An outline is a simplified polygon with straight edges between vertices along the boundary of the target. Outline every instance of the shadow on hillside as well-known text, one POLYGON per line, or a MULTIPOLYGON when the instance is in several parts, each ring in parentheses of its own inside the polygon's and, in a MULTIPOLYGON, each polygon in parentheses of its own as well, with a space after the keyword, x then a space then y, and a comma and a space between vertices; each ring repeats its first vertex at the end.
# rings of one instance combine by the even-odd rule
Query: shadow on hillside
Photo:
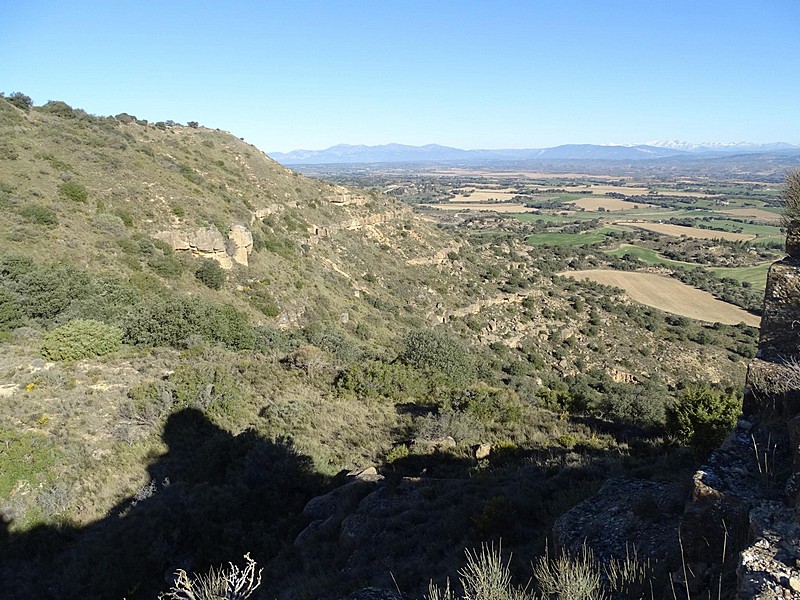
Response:
POLYGON ((104 519, 82 528, 69 525, 42 527, 20 534, 11 533, 7 523, 0 523, 0 597, 19 598, 153 598, 169 586, 167 582, 177 568, 203 572, 211 566, 240 561, 246 551, 262 566, 273 557, 266 554, 292 542, 301 524, 300 515, 304 504, 322 489, 324 477, 314 472, 311 459, 296 452, 289 439, 273 441, 247 431, 235 437, 214 425, 198 410, 186 409, 169 417, 162 436, 169 450, 149 467, 151 483, 113 508, 104 519))

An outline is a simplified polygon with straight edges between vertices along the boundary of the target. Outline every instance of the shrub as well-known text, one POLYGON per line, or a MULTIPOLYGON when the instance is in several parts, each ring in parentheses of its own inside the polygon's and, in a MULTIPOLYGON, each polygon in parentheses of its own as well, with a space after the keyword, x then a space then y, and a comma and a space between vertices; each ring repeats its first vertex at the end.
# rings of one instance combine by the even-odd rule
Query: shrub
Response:
POLYGON ((53 226, 57 225, 59 221, 55 212, 49 208, 45 206, 37 204, 29 204, 20 209, 19 213, 27 222, 38 225, 53 226))
POLYGON ((591 550, 585 547, 575 558, 565 554, 553 559, 546 554, 538 559, 533 567, 534 577, 545 598, 553 597, 578 600, 600 600, 605 597, 601 585, 601 576, 599 566, 595 563, 591 550))
POLYGON ((258 310, 268 317, 274 317, 280 314, 280 309, 275 298, 268 290, 263 281, 255 284, 247 290, 247 300, 258 310))
POLYGON ((401 363, 388 363, 377 360, 354 363, 341 373, 336 383, 338 391, 351 392, 358 397, 379 398, 386 398, 396 402, 408 401, 414 398, 422 399, 427 391, 427 381, 414 369, 401 363))
POLYGON ((66 118, 74 118, 83 112, 79 110, 78 115, 73 108, 63 101, 49 101, 38 110, 66 118))
POLYGON ((33 103, 32 98, 20 92, 13 92, 5 99, 13 105, 23 110, 28 110, 32 107, 33 103))
POLYGON ((107 213, 100 213, 94 217, 93 224, 96 229, 104 233, 115 236, 121 236, 125 234, 126 228, 122 219, 115 215, 107 213))
POLYGON ((126 342, 141 345, 183 347, 191 336, 197 336, 209 341, 222 343, 234 349, 249 349, 254 347, 254 333, 244 314, 232 307, 209 303, 193 298, 170 297, 146 303, 130 314, 126 322, 124 338, 126 342))
POLYGON ((737 394, 714 389, 707 386, 694 386, 683 391, 667 414, 667 430, 682 443, 688 445, 700 454, 707 454, 720 445, 733 427, 741 410, 741 397, 737 394))
POLYGON ((450 334, 436 330, 420 330, 410 332, 405 339, 405 348, 399 359, 415 368, 443 374, 455 385, 467 385, 474 379, 475 365, 469 349, 462 340, 450 334))
POLYGON ((170 256, 155 256, 148 261, 148 266, 157 274, 167 279, 175 279, 181 276, 183 270, 183 266, 174 256, 168 255, 170 256))
POLYGON ((309 343, 331 353, 335 357, 336 361, 339 365, 347 365, 361 358, 362 354, 361 350, 358 345, 354 342, 333 324, 317 321, 305 328, 304 334, 309 343))
POLYGON ((102 356, 118 350, 121 344, 122 330, 98 321, 90 320, 76 319, 50 332, 44 336, 42 347, 42 353, 48 360, 77 360, 89 357, 102 356))
POLYGON ((0 287, 0 331, 6 331, 21 325, 23 321, 23 312, 14 294, 5 288, 0 287))
POLYGON ((234 598, 243 600, 249 598, 260 585, 262 569, 256 570, 256 562, 250 558, 249 553, 244 555, 246 563, 244 569, 230 563, 230 568, 226 569, 221 568, 217 569, 211 568, 207 574, 190 576, 182 569, 177 570, 177 578, 169 592, 159 595, 159 600, 182 600, 186 599, 203 600, 213 600, 229 598, 234 598))
POLYGON ((72 180, 69 180, 59 185, 58 189, 60 193, 64 198, 77 202, 86 202, 88 195, 87 189, 81 184, 72 180))
POLYGON ((205 285, 210 288, 216 290, 221 289, 225 282, 226 278, 225 272, 216 260, 210 259, 203 259, 200 266, 195 272, 195 277, 205 285))
MULTIPOLYGON (((534 596, 525 589, 517 587, 513 585, 509 566, 510 560, 504 562, 501 555, 501 549, 495 549, 494 545, 483 544, 480 550, 466 550, 467 563, 465 567, 459 570, 459 581, 463 590, 463 596, 458 597, 466 600, 534 600, 534 596)), ((455 600, 457 596, 451 591, 449 580, 444 590, 431 583, 426 597, 430 600, 455 600)), ((573 597, 577 600, 583 600, 583 597, 573 597)), ((571 595, 563 598, 573 598, 571 595)))

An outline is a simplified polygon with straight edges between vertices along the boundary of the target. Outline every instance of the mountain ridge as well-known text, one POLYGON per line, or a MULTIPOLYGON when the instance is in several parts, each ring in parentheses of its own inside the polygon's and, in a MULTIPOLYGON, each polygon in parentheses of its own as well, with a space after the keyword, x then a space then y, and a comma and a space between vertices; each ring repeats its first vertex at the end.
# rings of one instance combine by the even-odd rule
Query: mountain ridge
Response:
POLYGON ((321 164, 385 163, 398 162, 412 163, 468 161, 473 162, 504 160, 527 160, 544 159, 577 160, 649 160, 691 156, 703 158, 713 154, 752 153, 783 151, 800 151, 800 146, 782 142, 754 144, 748 142, 695 144, 676 140, 668 140, 629 145, 567 144, 543 148, 513 149, 476 149, 468 150, 436 144, 418 146, 394 143, 379 145, 362 145, 338 144, 322 150, 293 150, 287 153, 269 152, 269 156, 278 162, 288 165, 321 164))

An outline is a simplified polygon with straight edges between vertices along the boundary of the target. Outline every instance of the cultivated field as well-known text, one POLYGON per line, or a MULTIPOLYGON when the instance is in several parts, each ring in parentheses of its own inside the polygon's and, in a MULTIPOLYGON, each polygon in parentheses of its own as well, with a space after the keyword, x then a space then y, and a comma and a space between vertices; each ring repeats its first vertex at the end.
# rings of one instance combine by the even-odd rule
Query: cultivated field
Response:
POLYGON ((458 195, 451 199, 450 202, 457 203, 480 202, 485 202, 490 200, 503 201, 508 201, 519 195, 512 190, 504 189, 475 189, 471 191, 470 195, 458 195))
POLYGON ((579 208, 582 208, 588 211, 599 211, 600 207, 608 211, 618 211, 634 209, 638 208, 643 209, 657 208, 649 204, 627 201, 615 198, 604 196, 599 197, 589 196, 569 203, 579 208))
POLYGON ((456 202, 448 202, 439 204, 421 204, 420 207, 438 209, 445 211, 494 211, 500 213, 522 213, 533 212, 537 210, 536 208, 530 208, 518 203, 490 203, 468 202, 454 203, 456 202))
POLYGON ((727 324, 737 324, 742 322, 755 327, 760 326, 760 318, 735 306, 714 298, 711 294, 696 289, 677 280, 655 274, 608 270, 565 271, 559 274, 579 280, 588 279, 601 284, 622 288, 633 300, 667 312, 707 322, 719 322, 727 324))
POLYGON ((666 235, 677 237, 685 236, 698 239, 723 239, 733 241, 749 241, 755 239, 755 235, 697 228, 670 224, 621 221, 618 223, 666 235))
POLYGON ((774 222, 780 220, 780 215, 766 210, 755 208, 740 208, 736 209, 732 209, 720 211, 725 214, 729 214, 737 217, 752 218, 757 220, 770 221, 774 222))

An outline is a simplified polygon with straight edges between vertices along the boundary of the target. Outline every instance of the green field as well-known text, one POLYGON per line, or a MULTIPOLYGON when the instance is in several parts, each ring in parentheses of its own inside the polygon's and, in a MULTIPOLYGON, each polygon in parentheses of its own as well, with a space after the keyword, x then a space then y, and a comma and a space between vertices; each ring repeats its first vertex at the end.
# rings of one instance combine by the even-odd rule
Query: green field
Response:
POLYGON ((592 220, 601 218, 602 213, 594 213, 587 211, 583 212, 577 211, 568 215, 541 214, 525 213, 517 213, 509 215, 521 221, 526 222, 534 223, 539 221, 549 223, 568 223, 576 221, 581 221, 592 220))
POLYGON ((729 277, 737 280, 741 282, 749 282, 754 288, 761 289, 765 289, 768 269, 771 264, 769 262, 749 267, 727 268, 711 268, 707 269, 719 277, 729 277))
POLYGON ((572 246, 593 244, 605 242, 609 233, 621 231, 619 227, 613 226, 604 226, 600 228, 578 233, 568 233, 556 232, 536 234, 528 236, 527 243, 533 245, 549 245, 572 246))
POLYGON ((692 268, 699 266, 697 264, 673 260, 663 257, 654 250, 644 247, 626 244, 612 250, 606 252, 610 255, 620 257, 629 254, 646 263, 652 265, 663 265, 675 267, 692 268))
POLYGON ((623 245, 613 250, 607 251, 609 255, 621 257, 627 254, 633 255, 638 259, 650 265, 661 265, 689 269, 701 267, 706 269, 721 278, 728 277, 743 282, 748 282, 756 289, 765 289, 767 272, 771 263, 767 262, 758 265, 747 267, 707 267, 693 263, 671 260, 662 256, 652 249, 633 245, 623 245))

